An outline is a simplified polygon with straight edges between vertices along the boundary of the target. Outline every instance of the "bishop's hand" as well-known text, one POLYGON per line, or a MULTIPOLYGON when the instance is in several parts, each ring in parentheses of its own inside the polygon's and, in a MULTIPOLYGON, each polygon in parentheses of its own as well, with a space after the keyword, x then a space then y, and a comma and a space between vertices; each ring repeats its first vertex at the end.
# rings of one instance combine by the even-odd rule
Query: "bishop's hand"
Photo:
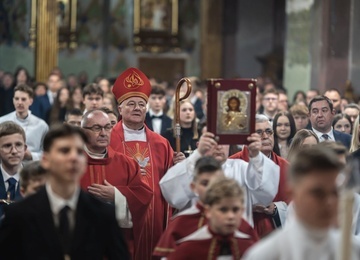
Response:
POLYGON ((114 186, 105 180, 104 181, 104 185, 98 184, 93 184, 90 186, 88 186, 88 192, 93 195, 99 198, 108 202, 114 202, 115 200, 115 193, 114 186))

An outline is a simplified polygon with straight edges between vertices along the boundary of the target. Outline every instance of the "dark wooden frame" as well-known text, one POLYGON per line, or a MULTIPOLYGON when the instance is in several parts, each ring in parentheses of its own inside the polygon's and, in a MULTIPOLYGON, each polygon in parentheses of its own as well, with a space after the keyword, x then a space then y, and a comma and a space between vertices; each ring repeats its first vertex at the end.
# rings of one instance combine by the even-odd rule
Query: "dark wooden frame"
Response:
POLYGON ((207 130, 215 134, 217 142, 220 144, 248 144, 247 137, 255 132, 256 99, 256 79, 236 79, 232 80, 214 79, 210 79, 207 81, 208 91, 207 118, 207 130), (233 93, 240 95, 241 100, 245 101, 241 107, 239 103, 239 108, 242 107, 243 113, 238 113, 244 115, 244 121, 247 124, 241 129, 230 130, 223 123, 224 118, 226 118, 226 107, 223 103, 227 100, 226 98, 234 96, 233 93))

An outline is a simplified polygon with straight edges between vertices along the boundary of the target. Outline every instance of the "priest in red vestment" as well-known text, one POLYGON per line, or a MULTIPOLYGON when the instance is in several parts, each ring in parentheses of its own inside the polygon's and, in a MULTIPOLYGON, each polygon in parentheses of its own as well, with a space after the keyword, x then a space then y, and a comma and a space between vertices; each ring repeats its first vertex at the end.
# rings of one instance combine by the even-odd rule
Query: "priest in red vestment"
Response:
MULTIPOLYGON (((138 163, 140 167, 142 176, 142 181, 148 185, 153 192, 153 196, 146 214, 145 215, 145 226, 142 235, 141 242, 134 245, 135 259, 143 260, 152 259, 152 253, 160 237, 167 225, 170 215, 169 207, 162 195, 160 190, 159 181, 170 167, 179 160, 185 159, 185 156, 181 153, 175 155, 168 141, 163 137, 147 128, 144 123, 146 114, 147 101, 151 91, 151 85, 146 75, 136 68, 129 68, 120 75, 115 82, 112 90, 119 104, 118 109, 122 119, 115 126, 111 134, 111 141, 110 146, 115 150, 135 159, 138 163)), ((131 245, 133 239, 128 236, 131 245)))
MULTIPOLYGON (((280 168, 280 177, 279 181, 278 192, 273 201, 270 205, 255 205, 253 209, 254 227, 257 231, 260 237, 264 237, 274 230, 276 227, 280 227, 284 223, 286 216, 287 205, 290 201, 287 191, 287 182, 286 177, 289 164, 286 160, 277 155, 273 152, 274 140, 272 127, 267 117, 263 115, 256 115, 256 132, 261 135, 262 142, 262 146, 261 150, 263 154, 267 156, 277 164, 280 168)), ((249 154, 247 149, 244 145, 244 150, 237 153, 229 157, 232 159, 241 159, 245 161, 249 161, 249 154)))
MULTIPOLYGON (((205 203, 205 191, 208 184, 220 178, 224 178, 224 175, 221 163, 212 157, 207 156, 201 158, 196 162, 194 172, 194 177, 190 186, 193 192, 198 195, 198 202, 190 208, 181 212, 172 218, 167 228, 161 237, 154 251, 154 255, 164 257, 168 256, 170 253, 175 251, 176 245, 176 241, 182 239, 200 229, 205 225, 208 224, 207 218, 205 216, 204 201, 205 203)), ((258 236, 253 228, 243 219, 238 230, 250 236, 253 241, 258 241, 258 236)))
POLYGON ((84 174, 81 180, 81 187, 85 190, 97 197, 107 202, 115 203, 116 216, 120 226, 130 234, 134 239, 135 244, 140 243, 143 230, 145 226, 145 217, 151 200, 153 195, 151 190, 148 185, 141 180, 141 175, 139 166, 134 160, 120 153, 116 152, 109 146, 112 127, 110 120, 107 114, 100 110, 94 110, 86 113, 83 118, 81 127, 83 128, 89 140, 84 148, 88 156, 88 164, 86 174, 84 174))

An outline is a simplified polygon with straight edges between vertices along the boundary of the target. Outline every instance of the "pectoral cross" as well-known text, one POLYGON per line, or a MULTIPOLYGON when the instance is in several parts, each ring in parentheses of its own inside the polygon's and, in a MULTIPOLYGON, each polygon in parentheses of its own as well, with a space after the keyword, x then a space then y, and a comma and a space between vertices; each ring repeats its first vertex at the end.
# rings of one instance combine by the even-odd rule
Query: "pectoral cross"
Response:
POLYGON ((188 148, 188 150, 185 150, 184 153, 186 153, 190 155, 194 152, 191 148, 191 145, 189 145, 188 148))

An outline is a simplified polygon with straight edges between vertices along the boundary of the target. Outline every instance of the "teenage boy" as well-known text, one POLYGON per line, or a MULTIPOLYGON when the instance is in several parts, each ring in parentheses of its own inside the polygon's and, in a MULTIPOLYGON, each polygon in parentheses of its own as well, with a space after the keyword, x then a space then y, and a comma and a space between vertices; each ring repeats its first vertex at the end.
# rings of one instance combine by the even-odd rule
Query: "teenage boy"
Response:
POLYGON ((169 255, 168 260, 185 259, 191 260, 200 259, 240 259, 244 253, 255 241, 248 235, 239 231, 238 228, 241 222, 244 209, 244 193, 238 183, 234 180, 222 178, 211 184, 207 190, 204 200, 205 208, 205 215, 208 220, 208 224, 191 234, 177 242, 177 246, 174 252, 169 255))
MULTIPOLYGON (((13 122, 7 121, 0 124, 0 161, 1 159, 0 168, 0 200, 9 200, 13 201, 21 198, 20 191, 19 179, 20 179, 19 173, 22 167, 22 162, 26 149, 27 150, 25 133, 22 127, 13 122)), ((4 204, 0 204, 0 218, 3 214, 4 204)))
POLYGON ((103 203, 80 189, 80 179, 86 169, 86 157, 83 147, 87 141, 87 137, 80 128, 70 126, 66 124, 62 124, 53 127, 46 135, 44 139, 44 151, 41 163, 42 167, 47 171, 47 182, 44 188, 40 190, 35 194, 9 206, 5 210, 5 217, 0 228, 0 250, 2 259, 117 259, 129 259, 127 247, 115 218, 115 211, 112 205, 103 203))
POLYGON ((46 172, 41 166, 39 161, 35 161, 25 165, 22 169, 20 173, 20 192, 22 196, 22 197, 26 197, 30 195, 34 194, 39 190, 45 185, 46 177, 46 172))
POLYGON ((163 135, 166 131, 168 129, 172 127, 172 122, 171 118, 164 114, 163 110, 166 102, 165 91, 162 87, 158 86, 153 86, 150 94, 148 103, 149 105, 149 110, 146 114, 145 123, 149 128, 151 130, 159 134, 163 135))
POLYGON ((81 110, 79 109, 73 109, 69 111, 68 111, 65 116, 65 119, 64 123, 74 126, 80 127, 81 126, 81 122, 83 114, 81 110))
POLYGON ((104 93, 103 91, 97 84, 93 83, 88 85, 83 89, 83 103, 85 106, 83 114, 84 114, 88 111, 96 109, 101 107, 103 103, 103 99, 104 93))
POLYGON ((0 122, 11 121, 19 125, 24 129, 26 136, 26 140, 27 148, 24 156, 24 160, 34 160, 32 161, 40 160, 42 152, 42 142, 44 137, 48 130, 48 126, 45 121, 32 114, 29 108, 33 101, 33 92, 32 88, 26 85, 19 85, 15 87, 14 92, 13 102, 15 107, 15 111, 8 114, 0 118, 0 122))
MULTIPOLYGON (((301 150, 290 164, 290 182, 289 189, 292 194, 295 218, 287 225, 282 229, 276 231, 268 237, 261 241, 250 250, 244 259, 249 260, 266 259, 270 260, 281 259, 338 259, 341 242, 341 236, 339 232, 333 228, 337 218, 339 194, 339 178, 340 172, 343 166, 333 149, 326 149, 321 144, 310 148, 301 150)), ((360 246, 358 242, 352 241, 351 252, 349 252, 350 259, 359 259, 360 253, 360 246)))
MULTIPOLYGON (((165 257, 176 249, 176 241, 177 241, 189 235, 207 224, 204 211, 205 193, 207 186, 212 182, 224 176, 224 174, 221 165, 218 161, 211 157, 207 157, 200 158, 196 163, 195 168, 195 172, 191 186, 192 191, 197 195, 198 201, 192 207, 177 214, 170 222, 167 228, 160 239, 154 251, 154 255, 165 257)), ((245 221, 241 221, 241 224, 239 228, 240 231, 249 235, 256 241, 259 239, 254 229, 245 221)))

